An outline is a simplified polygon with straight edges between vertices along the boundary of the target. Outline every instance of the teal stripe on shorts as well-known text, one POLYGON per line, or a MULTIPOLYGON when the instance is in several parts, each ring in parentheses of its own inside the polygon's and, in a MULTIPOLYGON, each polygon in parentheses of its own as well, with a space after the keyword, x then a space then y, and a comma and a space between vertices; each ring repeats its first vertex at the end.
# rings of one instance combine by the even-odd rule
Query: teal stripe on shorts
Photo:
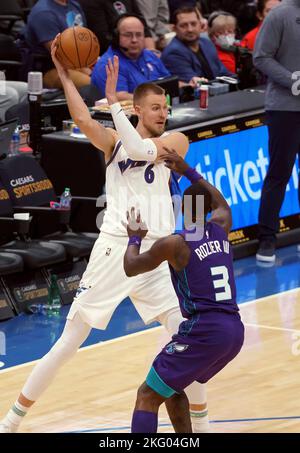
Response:
POLYGON ((167 385, 160 377, 157 373, 153 366, 152 366, 147 376, 146 381, 147 385, 151 388, 157 393, 166 398, 168 398, 175 394, 177 392, 167 385))

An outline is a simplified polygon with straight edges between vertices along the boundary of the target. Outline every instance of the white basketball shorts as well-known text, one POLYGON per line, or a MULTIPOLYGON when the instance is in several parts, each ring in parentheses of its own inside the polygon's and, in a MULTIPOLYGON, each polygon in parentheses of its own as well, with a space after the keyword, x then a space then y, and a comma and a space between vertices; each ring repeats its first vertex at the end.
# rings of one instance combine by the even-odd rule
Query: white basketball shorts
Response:
MULTIPOLYGON (((118 238, 101 233, 93 248, 87 268, 83 275, 75 298, 66 319, 72 319, 77 311, 82 319, 92 327, 105 330, 115 310, 122 300, 129 296, 136 309, 143 320, 147 324, 153 321, 161 314, 179 305, 177 297, 171 281, 168 263, 164 262, 155 270, 133 277, 127 277, 124 272, 123 263, 124 256, 127 246, 128 238, 118 238)), ((145 239, 142 243, 141 253, 149 249, 154 241, 145 239)))

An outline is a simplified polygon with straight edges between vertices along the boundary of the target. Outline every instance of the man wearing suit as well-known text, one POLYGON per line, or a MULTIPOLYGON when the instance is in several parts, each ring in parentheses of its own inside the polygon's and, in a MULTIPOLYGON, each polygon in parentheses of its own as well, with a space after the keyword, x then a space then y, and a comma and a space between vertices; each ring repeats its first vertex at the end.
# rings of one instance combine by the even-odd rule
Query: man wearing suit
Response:
POLYGON ((175 12, 174 17, 175 29, 176 35, 169 45, 165 48, 162 54, 162 60, 166 67, 172 74, 177 75, 180 81, 195 87, 198 81, 204 79, 211 80, 218 76, 233 76, 219 60, 215 46, 209 39, 200 37, 202 29, 202 18, 198 9, 193 7, 182 7, 175 12))

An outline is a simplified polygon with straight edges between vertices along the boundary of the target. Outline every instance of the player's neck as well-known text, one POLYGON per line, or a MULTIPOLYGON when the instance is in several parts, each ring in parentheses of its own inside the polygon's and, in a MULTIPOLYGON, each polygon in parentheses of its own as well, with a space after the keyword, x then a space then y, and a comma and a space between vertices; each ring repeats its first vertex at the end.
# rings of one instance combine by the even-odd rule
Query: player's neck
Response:
POLYGON ((137 131, 143 139, 147 138, 151 138, 153 137, 149 130, 145 128, 142 123, 139 122, 136 128, 137 131))
POLYGON ((137 131, 143 139, 149 138, 153 138, 160 137, 160 135, 156 135, 154 134, 150 131, 140 122, 139 122, 136 128, 137 131))

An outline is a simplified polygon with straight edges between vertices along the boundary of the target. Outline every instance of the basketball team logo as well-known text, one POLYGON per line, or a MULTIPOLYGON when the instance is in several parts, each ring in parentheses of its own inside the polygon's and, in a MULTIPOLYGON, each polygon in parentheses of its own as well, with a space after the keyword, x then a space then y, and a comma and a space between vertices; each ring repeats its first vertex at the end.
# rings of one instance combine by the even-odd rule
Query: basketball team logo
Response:
POLYGON ((84 32, 82 32, 78 34, 78 39, 83 42, 88 41, 90 39, 88 33, 84 32))
POLYGON ((168 344, 165 349, 168 354, 173 354, 176 352, 180 353, 186 351, 188 347, 188 345, 182 344, 180 344, 176 342, 171 342, 173 343, 168 344))

